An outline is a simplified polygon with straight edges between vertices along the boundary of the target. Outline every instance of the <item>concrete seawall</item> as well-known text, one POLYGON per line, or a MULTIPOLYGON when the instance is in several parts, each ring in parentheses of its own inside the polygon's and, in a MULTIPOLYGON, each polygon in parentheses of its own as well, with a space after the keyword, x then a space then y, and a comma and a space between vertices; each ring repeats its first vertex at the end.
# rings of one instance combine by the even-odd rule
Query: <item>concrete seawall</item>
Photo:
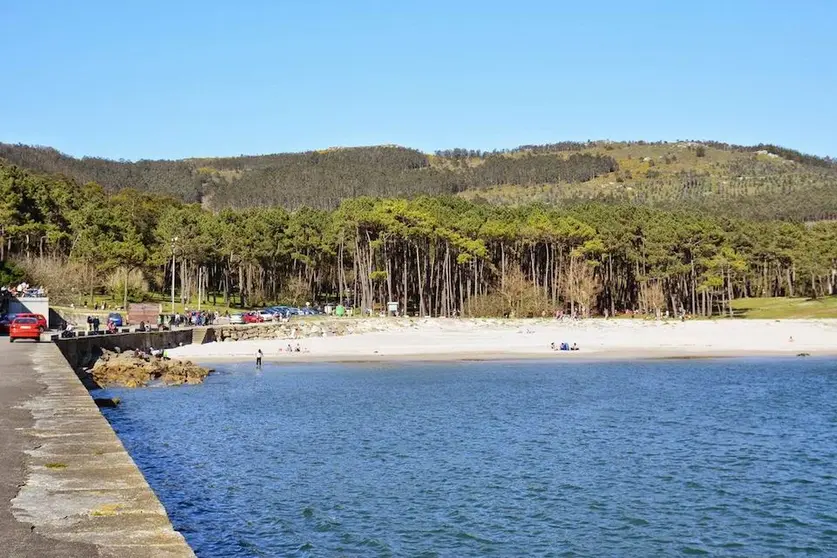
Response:
POLYGON ((171 348, 192 343, 194 334, 192 329, 184 329, 180 330, 123 333, 110 335, 95 335, 55 340, 55 344, 73 369, 77 369, 89 355, 94 354, 102 349, 113 351, 117 347, 123 350, 143 349, 148 350, 152 347, 160 349, 171 348))
MULTIPOLYGON (((13 351, 9 356, 27 358, 31 363, 30 376, 21 376, 27 382, 36 382, 42 386, 35 395, 16 407, 27 410, 32 416, 31 426, 19 429, 26 440, 23 459, 25 478, 16 496, 11 502, 11 511, 17 521, 31 526, 33 535, 56 541, 55 546, 73 544, 79 549, 94 549, 97 556, 130 558, 137 557, 178 558, 195 556, 182 536, 174 530, 162 505, 56 344, 22 344, 3 348, 2 352, 13 351)), ((22 550, 7 555, 22 556, 51 556, 55 554, 22 550)), ((24 547, 30 543, 3 539, 6 550, 24 547)), ((65 345, 64 349, 73 354, 82 348, 65 345)), ((78 550, 85 557, 89 551, 78 550)))

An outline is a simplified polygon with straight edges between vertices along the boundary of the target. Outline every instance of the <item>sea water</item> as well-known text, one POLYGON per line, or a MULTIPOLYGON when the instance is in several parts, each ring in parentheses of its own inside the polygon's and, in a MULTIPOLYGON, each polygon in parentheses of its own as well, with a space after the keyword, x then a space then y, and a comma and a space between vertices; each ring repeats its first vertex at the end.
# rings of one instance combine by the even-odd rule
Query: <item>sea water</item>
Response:
POLYGON ((200 386, 108 391, 123 400, 120 407, 103 411, 170 514, 174 527, 182 532, 199 557, 290 556, 661 556, 684 555, 742 556, 837 555, 837 364, 831 360, 788 358, 767 360, 706 360, 615 362, 487 362, 266 365, 258 371, 252 363, 216 366, 217 373, 200 386))

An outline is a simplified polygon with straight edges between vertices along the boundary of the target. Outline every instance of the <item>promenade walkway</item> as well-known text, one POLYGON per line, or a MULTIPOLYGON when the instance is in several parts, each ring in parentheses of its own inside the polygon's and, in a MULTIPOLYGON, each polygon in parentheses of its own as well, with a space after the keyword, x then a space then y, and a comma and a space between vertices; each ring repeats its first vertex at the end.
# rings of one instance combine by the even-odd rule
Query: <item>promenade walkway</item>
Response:
POLYGON ((0 527, 1 555, 13 558, 46 557, 125 557, 177 558, 194 556, 181 535, 173 530, 165 511, 92 399, 53 343, 11 343, 0 337, 0 527))

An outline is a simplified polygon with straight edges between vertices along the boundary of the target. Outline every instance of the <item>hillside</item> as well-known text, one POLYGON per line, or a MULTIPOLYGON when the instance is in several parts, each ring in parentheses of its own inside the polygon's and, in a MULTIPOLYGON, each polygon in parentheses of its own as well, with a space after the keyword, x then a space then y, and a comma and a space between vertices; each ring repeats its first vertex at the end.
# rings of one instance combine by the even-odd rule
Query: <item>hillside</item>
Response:
MULTIPOLYGON (((837 222, 804 224, 772 220, 729 219, 731 203, 719 206, 728 213, 684 207, 673 210, 613 203, 495 205, 458 196, 418 196, 412 199, 362 197, 344 200, 335 210, 264 208, 210 210, 172 198, 125 189, 115 193, 56 174, 36 173, 0 160, 0 276, 9 284, 26 277, 31 284, 45 285, 54 299, 77 303, 105 292, 122 304, 167 292, 178 281, 184 304, 197 291, 223 298, 227 306, 233 295, 244 306, 274 301, 315 301, 349 299, 359 308, 372 308, 386 301, 397 301, 418 315, 537 316, 563 308, 602 313, 681 311, 703 316, 756 312, 758 302, 733 307, 729 301, 741 298, 824 297, 835 293, 834 270, 837 259, 837 222)), ((584 178, 579 172, 608 158, 575 152, 568 159, 528 151, 488 156, 468 154, 460 169, 439 169, 440 164, 452 165, 456 157, 432 156, 422 172, 446 172, 459 177, 491 177, 513 172, 564 172, 566 179, 596 185, 603 175, 584 178)), ((760 307, 772 313, 812 311, 812 305, 798 308, 760 307)), ((755 206, 785 212, 790 194, 781 203, 755 206)), ((809 200, 798 208, 817 211, 817 199, 809 200)), ((801 198, 814 190, 801 188, 791 193, 801 198)), ((764 199, 741 192, 740 200, 764 199)), ((621 167, 607 174, 627 172, 621 167)))
POLYGON ((200 202, 209 208, 264 206, 334 208, 344 199, 365 195, 378 196, 455 195, 495 204, 547 203, 554 204, 592 200, 669 207, 683 205, 750 218, 827 219, 837 214, 837 164, 833 161, 770 145, 737 146, 712 142, 613 143, 605 141, 520 147, 514 150, 490 153, 463 149, 439 151, 432 155, 397 146, 362 147, 284 154, 179 160, 126 162, 89 157, 77 159, 48 148, 0 143, 0 157, 18 166, 39 172, 63 174, 82 183, 95 182, 112 191, 130 187, 144 192, 171 195, 188 202, 200 202))

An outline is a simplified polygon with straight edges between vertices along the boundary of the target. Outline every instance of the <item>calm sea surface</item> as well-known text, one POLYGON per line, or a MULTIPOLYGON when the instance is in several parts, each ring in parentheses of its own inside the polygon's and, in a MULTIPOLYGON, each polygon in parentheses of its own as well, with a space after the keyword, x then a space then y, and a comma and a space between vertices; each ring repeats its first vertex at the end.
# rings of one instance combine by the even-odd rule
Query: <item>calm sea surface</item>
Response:
POLYGON ((800 555, 837 556, 837 363, 827 360, 783 359, 779 360, 670 361, 620 363, 534 362, 266 366, 258 373, 252 364, 224 365, 203 386, 108 391, 122 398, 122 406, 104 412, 198 557, 291 556, 653 556, 698 555, 758 557, 800 555))

